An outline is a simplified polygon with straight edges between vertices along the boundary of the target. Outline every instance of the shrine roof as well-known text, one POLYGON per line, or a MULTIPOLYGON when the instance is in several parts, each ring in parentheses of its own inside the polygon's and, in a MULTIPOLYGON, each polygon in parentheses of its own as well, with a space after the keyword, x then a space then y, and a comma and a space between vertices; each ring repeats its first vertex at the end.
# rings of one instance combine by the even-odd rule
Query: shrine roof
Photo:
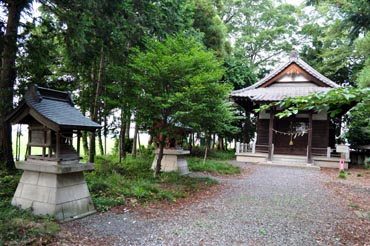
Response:
POLYGON ((253 101, 278 101, 288 97, 306 96, 313 93, 321 92, 325 92, 333 88, 338 88, 340 86, 320 73, 308 64, 298 57, 297 52, 292 52, 289 58, 289 61, 278 67, 258 82, 248 87, 238 90, 236 90, 231 93, 231 97, 248 98, 253 101), (281 85, 285 83, 284 87, 276 86, 281 78, 285 75, 289 75, 292 76, 292 73, 297 73, 294 75, 302 75, 305 79, 305 81, 298 81, 280 82, 281 85))
POLYGON ((32 85, 27 91, 22 102, 18 108, 14 110, 12 114, 6 119, 13 124, 22 123, 28 123, 30 116, 37 121, 46 126, 54 130, 59 130, 63 128, 81 130, 94 130, 101 127, 100 125, 86 117, 77 109, 74 106, 73 101, 69 92, 60 91, 39 87, 36 85, 32 85))
POLYGON ((289 97, 307 96, 314 93, 326 92, 333 88, 325 87, 289 87, 291 88, 283 87, 267 87, 265 88, 259 88, 251 90, 246 90, 242 92, 238 93, 233 93, 232 96, 235 97, 246 97, 253 101, 279 101, 289 97))

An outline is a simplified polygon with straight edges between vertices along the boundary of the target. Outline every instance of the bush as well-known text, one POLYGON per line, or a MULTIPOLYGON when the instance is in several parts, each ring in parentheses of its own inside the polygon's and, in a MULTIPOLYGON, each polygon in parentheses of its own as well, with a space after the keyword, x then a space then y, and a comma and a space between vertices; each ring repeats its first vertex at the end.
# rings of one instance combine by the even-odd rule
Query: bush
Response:
POLYGON ((339 177, 338 175, 339 178, 346 179, 347 173, 345 171, 341 170, 339 173, 339 177))

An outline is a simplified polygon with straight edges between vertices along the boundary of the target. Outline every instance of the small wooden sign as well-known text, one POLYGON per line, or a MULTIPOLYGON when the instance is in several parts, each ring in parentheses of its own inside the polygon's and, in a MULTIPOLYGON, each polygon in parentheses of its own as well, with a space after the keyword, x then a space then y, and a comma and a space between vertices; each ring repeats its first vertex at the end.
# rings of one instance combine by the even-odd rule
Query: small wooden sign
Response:
POLYGON ((336 152, 341 153, 349 153, 349 147, 345 145, 336 145, 336 152))

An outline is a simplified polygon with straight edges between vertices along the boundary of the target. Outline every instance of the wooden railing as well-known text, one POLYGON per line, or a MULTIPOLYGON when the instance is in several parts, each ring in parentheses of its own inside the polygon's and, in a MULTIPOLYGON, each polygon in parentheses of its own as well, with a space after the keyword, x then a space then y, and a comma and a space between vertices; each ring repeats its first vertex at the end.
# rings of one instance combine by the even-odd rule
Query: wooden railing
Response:
POLYGON ((268 153, 268 145, 258 145, 254 143, 249 143, 251 144, 237 142, 236 145, 236 153, 256 153, 256 151, 262 153, 268 153))

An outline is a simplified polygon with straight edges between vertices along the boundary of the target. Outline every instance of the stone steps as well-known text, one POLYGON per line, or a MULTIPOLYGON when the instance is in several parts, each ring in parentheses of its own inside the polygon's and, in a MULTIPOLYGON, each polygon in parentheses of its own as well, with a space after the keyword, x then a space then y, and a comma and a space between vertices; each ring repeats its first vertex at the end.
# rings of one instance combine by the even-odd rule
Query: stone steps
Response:
POLYGON ((266 161, 260 162, 257 164, 263 165, 280 166, 291 167, 306 168, 320 170, 320 167, 313 164, 307 163, 307 158, 304 156, 292 156, 278 155, 274 155, 272 161, 266 161))

